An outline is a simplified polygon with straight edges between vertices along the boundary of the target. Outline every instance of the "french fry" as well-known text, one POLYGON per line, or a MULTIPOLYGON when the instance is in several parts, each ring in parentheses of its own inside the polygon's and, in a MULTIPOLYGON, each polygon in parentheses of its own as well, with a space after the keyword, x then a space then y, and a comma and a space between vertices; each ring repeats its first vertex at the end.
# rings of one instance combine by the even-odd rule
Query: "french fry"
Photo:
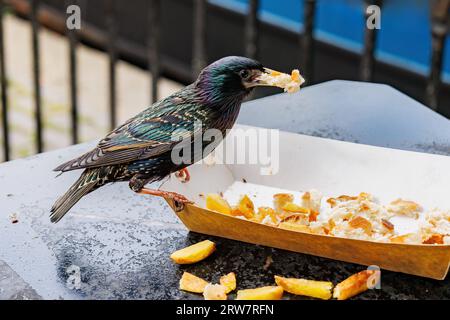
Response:
POLYGON ((379 276, 380 271, 374 270, 364 270, 349 277, 340 283, 334 288, 333 297, 339 300, 344 300, 350 298, 363 292, 368 290, 368 283, 372 277, 377 277, 376 281, 379 281, 379 276))
POLYGON ((342 195, 337 197, 337 200, 344 202, 353 200, 357 200, 358 198, 358 196, 350 196, 346 195, 342 195))
POLYGON ((278 194, 274 194, 273 197, 274 208, 275 210, 278 214, 282 214, 284 213, 282 208, 288 203, 292 203, 294 200, 294 196, 291 194, 284 193, 280 193, 278 194))
POLYGON ((310 211, 312 210, 303 207, 291 202, 285 204, 282 208, 282 214, 280 215, 281 221, 288 221, 301 223, 306 224, 308 223, 309 219, 310 211))
POLYGON ((283 293, 283 288, 279 286, 267 286, 253 289, 238 290, 236 300, 281 300, 283 293))
POLYGON ((361 203, 358 209, 358 212, 363 212, 368 211, 370 210, 370 206, 366 203, 364 202, 362 203, 361 203))
POLYGON ((287 74, 272 70, 266 68, 266 72, 260 75, 259 79, 267 84, 278 87, 283 88, 285 92, 293 93, 299 91, 300 87, 305 81, 303 77, 302 77, 297 69, 294 69, 291 74, 287 74))
POLYGON ((277 226, 282 229, 300 232, 308 233, 312 233, 312 231, 308 226, 300 224, 293 222, 285 221, 287 222, 282 222, 277 226))
POLYGON ((226 289, 226 294, 227 294, 236 289, 236 277, 234 272, 231 272, 221 277, 219 283, 225 287, 226 289))
POLYGON ((313 189, 309 191, 304 193, 301 198, 302 202, 302 206, 315 212, 319 213, 321 205, 322 195, 319 191, 313 189))
POLYGON ((215 243, 209 240, 205 240, 185 248, 178 250, 171 254, 170 258, 177 264, 190 264, 195 263, 202 260, 206 258, 210 255, 215 251, 215 243))
POLYGON ((204 289, 203 294, 205 300, 227 300, 226 289, 226 287, 222 285, 218 284, 207 284, 204 289))
POLYGON ((343 195, 339 196, 336 198, 331 198, 327 199, 326 203, 330 204, 331 208, 335 207, 338 203, 339 202, 345 202, 355 200, 361 201, 366 200, 371 200, 372 198, 373 197, 369 194, 364 192, 362 192, 357 196, 353 196, 343 195))
POLYGON ((298 205, 294 203, 290 202, 291 203, 285 203, 287 204, 283 205, 282 210, 285 211, 292 213, 300 213, 309 214, 310 212, 310 210, 309 209, 298 205))
POLYGON ((275 281, 277 285, 282 287, 284 291, 294 294, 299 295, 312 297, 327 300, 331 298, 333 285, 332 282, 324 281, 317 281, 304 279, 290 278, 286 278, 279 276, 275 276, 275 281))
POLYGON ((274 70, 270 70, 270 75, 275 77, 276 76, 282 75, 282 73, 278 71, 274 70))
POLYGON ((307 225, 309 222, 309 217, 303 213, 292 213, 283 218, 282 218, 280 222, 288 222, 292 223, 301 224, 307 225))
POLYGON ((311 210, 309 214, 308 220, 310 221, 308 222, 312 222, 317 221, 317 218, 319 214, 319 212, 312 210, 311 210))
POLYGON ((391 237, 390 240, 391 243, 401 243, 399 244, 415 243, 419 242, 420 243, 418 234, 412 233, 407 233, 409 234, 405 234, 391 237))
POLYGON ((407 235, 402 235, 394 236, 389 239, 391 243, 397 243, 401 244, 405 243, 407 236, 409 236, 409 234, 405 234, 407 235))
POLYGON ((293 69, 291 73, 291 77, 292 81, 299 82, 300 82, 300 74, 298 69, 293 69))
POLYGON ((420 205, 412 201, 400 199, 399 199, 392 201, 387 208, 390 213, 397 215, 401 215, 411 217, 417 219, 419 215, 419 212, 423 210, 422 209, 420 205))
POLYGON ((358 200, 360 201, 367 200, 372 200, 373 198, 374 197, 370 194, 365 192, 361 192, 358 196, 358 200))
POLYGON ((422 242, 424 244, 444 244, 444 235, 440 234, 433 234, 422 242))
POLYGON ((184 272, 180 280, 179 285, 179 286, 181 290, 187 291, 195 293, 203 293, 204 289, 208 284, 208 282, 203 279, 196 276, 190 273, 186 272, 184 272))
POLYGON ((274 224, 278 223, 275 210, 269 207, 259 207, 258 210, 257 214, 254 216, 252 220, 256 222, 260 223, 268 216, 270 217, 270 221, 274 224))
POLYGON ((372 226, 371 222, 364 218, 359 216, 355 217, 349 221, 349 226, 355 229, 360 228, 364 230, 367 235, 371 235, 372 233, 372 226))
POLYGON ((231 207, 221 194, 206 194, 206 208, 220 213, 271 226, 278 227, 282 229, 320 235, 326 235, 338 237, 372 241, 412 244, 448 244, 450 240, 450 233, 444 228, 450 221, 450 211, 443 211, 436 209, 426 213, 424 223, 420 225, 418 232, 405 235, 396 235, 398 227, 389 220, 393 215, 404 215, 416 218, 423 209, 413 201, 398 199, 387 205, 380 204, 371 194, 362 192, 355 196, 343 195, 326 199, 331 208, 327 221, 319 218, 323 196, 318 190, 311 190, 302 194, 300 204, 294 203, 294 194, 286 193, 273 194, 273 207, 259 207, 257 211, 250 195, 242 195, 235 207, 231 207))
POLYGON ((331 218, 328 221, 328 229, 330 233, 334 228, 336 225, 335 221, 331 218))
POLYGON ((206 195, 206 208, 210 210, 218 212, 224 214, 231 215, 232 213, 232 209, 228 202, 218 194, 211 193, 206 195))
POLYGON ((240 198, 240 199, 237 205, 232 211, 232 215, 239 216, 243 216, 248 219, 252 219, 255 216, 254 205, 250 198, 246 195, 245 195, 240 198))
POLYGON ((334 198, 329 198, 325 201, 331 206, 329 207, 334 208, 337 204, 337 200, 334 198))

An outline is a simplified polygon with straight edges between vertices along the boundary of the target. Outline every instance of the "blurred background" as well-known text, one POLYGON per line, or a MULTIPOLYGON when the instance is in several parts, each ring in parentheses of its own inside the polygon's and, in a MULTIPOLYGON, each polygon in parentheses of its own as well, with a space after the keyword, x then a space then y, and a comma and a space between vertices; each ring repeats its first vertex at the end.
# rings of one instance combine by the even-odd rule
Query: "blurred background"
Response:
MULTIPOLYGON (((450 79, 449 0, 282 0, 77 0, 0 0, 0 70, 1 108, 0 162, 103 137, 111 129, 148 106, 154 101, 170 94, 193 81, 203 66, 221 57, 229 55, 244 55, 259 59, 265 66, 285 72, 297 67, 307 80, 306 86, 334 79, 369 81, 389 84, 446 117, 450 117, 450 79), (366 7, 374 4, 381 8, 381 29, 366 29, 366 7), (68 30, 65 22, 73 12, 66 13, 69 5, 79 5, 81 17, 81 29, 68 30)), ((280 92, 269 88, 257 92, 251 99, 280 92)))

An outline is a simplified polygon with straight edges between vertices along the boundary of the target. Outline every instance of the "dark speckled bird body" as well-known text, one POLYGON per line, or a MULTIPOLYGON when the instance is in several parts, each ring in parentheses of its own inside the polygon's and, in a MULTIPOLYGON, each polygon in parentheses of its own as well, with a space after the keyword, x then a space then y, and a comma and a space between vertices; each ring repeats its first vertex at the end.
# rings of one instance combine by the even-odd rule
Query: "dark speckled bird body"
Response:
MULTIPOLYGON (((67 162, 54 169, 62 172, 78 169, 86 169, 75 183, 54 205, 51 210, 51 222, 58 222, 70 208, 85 195, 108 183, 119 181, 129 181, 130 188, 136 192, 142 189, 147 183, 160 180, 172 173, 184 168, 187 164, 175 164, 172 160, 172 150, 181 138, 189 138, 193 146, 195 139, 202 139, 201 133, 211 128, 218 129, 225 135, 227 130, 233 126, 238 115, 242 101, 252 88, 242 85, 242 70, 264 70, 259 62, 241 57, 228 57, 217 61, 204 69, 194 83, 149 107, 114 130, 101 140, 95 149, 73 160, 67 162), (203 124, 199 128, 198 123, 203 124)), ((197 161, 207 154, 191 152, 191 164, 197 161)), ((202 143, 203 148, 209 143, 202 143)))

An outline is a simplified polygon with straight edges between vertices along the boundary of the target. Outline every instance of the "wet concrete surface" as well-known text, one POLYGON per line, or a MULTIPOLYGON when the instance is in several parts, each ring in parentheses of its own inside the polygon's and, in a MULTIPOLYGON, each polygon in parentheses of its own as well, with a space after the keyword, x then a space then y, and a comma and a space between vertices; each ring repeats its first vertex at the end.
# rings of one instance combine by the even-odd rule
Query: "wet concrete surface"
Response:
POLYGON ((41 298, 34 289, 29 286, 22 278, 3 261, 0 260, 0 300, 37 300, 41 298))
MULTIPOLYGON (((51 224, 48 217, 49 209, 58 196, 64 192, 76 178, 80 172, 68 172, 57 178, 52 169, 62 162, 83 153, 96 143, 88 143, 46 153, 0 165, 0 299, 202 299, 201 295, 191 294, 178 290, 178 282, 184 270, 214 282, 223 274, 233 271, 237 274, 239 289, 273 284, 274 274, 337 282, 366 267, 327 259, 193 233, 189 233, 162 199, 134 194, 125 183, 117 183, 104 187, 81 200, 59 224, 51 224), (217 251, 205 260, 194 265, 179 266, 172 263, 169 256, 172 251, 204 239, 210 239, 217 243, 217 251), (19 222, 12 224, 10 214, 15 214, 19 222)), ((283 95, 250 102, 243 107, 240 123, 282 128, 287 131, 300 132, 343 140, 405 149, 448 154, 447 149, 450 144, 450 126, 447 120, 428 110, 423 106, 389 87, 348 82, 332 82, 308 88, 293 96, 283 95), (396 102, 384 111, 385 118, 378 114, 377 108, 383 108, 388 101, 396 102), (397 126, 398 130, 382 131, 390 126, 397 126), (401 116, 402 127, 396 118, 392 119, 392 115, 401 116), (401 106, 402 111, 389 110, 401 106), (335 103, 344 103, 341 109, 335 103), (346 101, 354 93, 354 99, 346 101), (372 115, 364 113, 372 109, 372 115)), ((450 299, 450 278, 440 281, 391 272, 383 271, 381 289, 368 291, 355 299, 450 299)), ((286 294, 286 299, 299 299, 303 298, 286 294)))

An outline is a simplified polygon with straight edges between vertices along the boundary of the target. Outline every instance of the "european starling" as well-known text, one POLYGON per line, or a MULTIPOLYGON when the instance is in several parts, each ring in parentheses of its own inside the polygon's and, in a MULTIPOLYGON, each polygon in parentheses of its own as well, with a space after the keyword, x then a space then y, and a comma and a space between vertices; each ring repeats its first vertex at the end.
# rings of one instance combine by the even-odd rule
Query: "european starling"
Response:
MULTIPOLYGON (((221 130, 223 137, 235 122, 243 100, 256 85, 274 85, 264 80, 272 70, 264 68, 260 62, 245 57, 231 56, 220 59, 204 68, 194 83, 156 103, 130 119, 103 138, 93 150, 54 169, 62 172, 79 169, 85 169, 79 178, 63 196, 57 200, 51 209, 50 220, 57 223, 69 209, 85 195, 108 183, 120 181, 129 181, 129 187, 135 192, 168 197, 180 202, 190 202, 184 196, 171 192, 143 188, 146 184, 160 180, 174 172, 180 172, 179 176, 189 179, 186 167, 202 159, 206 154, 192 150, 190 163, 175 164, 171 157, 172 150, 182 138, 193 146, 196 139, 202 139, 202 133, 211 128, 221 130), (201 127, 195 125, 201 121, 201 127)), ((201 141, 203 149, 209 144, 201 141)), ((215 141, 216 145, 221 141, 215 141)))

